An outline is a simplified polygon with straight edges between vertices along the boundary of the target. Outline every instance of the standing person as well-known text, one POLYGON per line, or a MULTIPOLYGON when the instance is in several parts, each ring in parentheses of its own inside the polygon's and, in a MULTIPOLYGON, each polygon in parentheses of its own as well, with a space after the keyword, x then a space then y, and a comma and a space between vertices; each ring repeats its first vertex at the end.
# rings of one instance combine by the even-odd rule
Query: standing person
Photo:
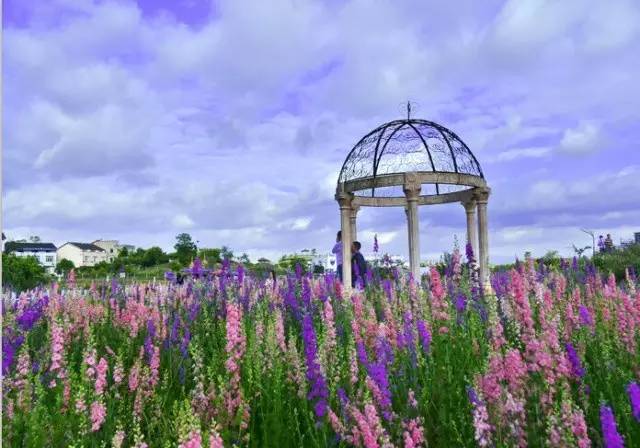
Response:
POLYGON ((613 250, 613 241, 610 234, 607 234, 605 241, 605 247, 607 252, 612 252, 613 250))
POLYGON ((342 270, 343 260, 343 248, 342 244, 341 231, 337 231, 336 242, 332 250, 332 253, 335 254, 336 258, 338 277, 342 284, 343 278, 342 280, 343 274, 342 270))
POLYGON ((599 235, 598 244, 598 246, 599 252, 603 253, 605 250, 605 244, 603 235, 599 235))
POLYGON ((355 287, 356 281, 358 278, 362 281, 362 285, 366 287, 366 277, 367 265, 365 260, 363 256, 360 252, 361 247, 361 243, 357 241, 354 241, 351 248, 352 252, 352 287, 355 287))

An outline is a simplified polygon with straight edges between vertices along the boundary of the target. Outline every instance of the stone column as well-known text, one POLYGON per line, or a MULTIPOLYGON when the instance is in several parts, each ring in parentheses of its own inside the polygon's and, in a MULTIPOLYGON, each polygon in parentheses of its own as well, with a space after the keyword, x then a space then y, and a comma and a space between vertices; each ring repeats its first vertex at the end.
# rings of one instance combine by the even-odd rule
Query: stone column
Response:
POLYGON ((353 241, 357 241, 357 215, 360 208, 360 207, 361 206, 352 204, 351 209, 350 216, 351 236, 351 240, 353 241))
POLYGON ((486 289, 490 288, 489 252, 488 229, 487 207, 490 190, 489 188, 477 188, 474 194, 474 198, 477 204, 478 217, 479 253, 478 257, 480 269, 480 278, 484 288, 486 289))
POLYGON ((474 199, 471 199, 467 201, 462 203, 465 209, 466 214, 467 232, 467 242, 471 244, 473 250, 474 256, 477 260, 479 255, 478 250, 477 230, 476 215, 476 209, 477 205, 474 199))
POLYGON ((348 297, 351 290, 351 245, 352 241, 351 236, 351 214, 352 206, 351 204, 353 195, 339 190, 336 194, 336 199, 339 203, 341 219, 341 229, 343 249, 343 260, 341 261, 337 260, 337 263, 342 265, 343 270, 342 275, 344 290, 348 297))
POLYGON ((405 180, 403 188, 407 203, 406 209, 407 215, 409 239, 409 247, 410 269, 416 282, 420 280, 420 254, 419 233, 418 200, 420 195, 421 185, 417 177, 414 173, 406 173, 405 180))

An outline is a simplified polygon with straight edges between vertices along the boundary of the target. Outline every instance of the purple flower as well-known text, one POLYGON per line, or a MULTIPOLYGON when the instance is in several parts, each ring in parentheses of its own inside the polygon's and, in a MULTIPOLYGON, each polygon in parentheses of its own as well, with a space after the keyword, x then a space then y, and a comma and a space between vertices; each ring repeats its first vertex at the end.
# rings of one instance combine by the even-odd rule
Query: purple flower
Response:
POLYGON ((474 388, 470 386, 466 386, 467 394, 472 405, 476 406, 481 403, 476 392, 474 388))
POLYGON ((244 272, 245 274, 244 268, 242 265, 238 265, 237 270, 237 274, 238 284, 241 285, 243 284, 244 280, 244 272))
POLYGON ((419 339, 424 353, 427 354, 429 353, 431 340, 431 336, 429 332, 426 327, 424 320, 419 319, 416 324, 418 332, 419 339))
POLYGON ((327 408, 327 402, 329 394, 326 382, 317 359, 317 343, 311 315, 307 313, 303 319, 303 337, 305 349, 305 353, 307 368, 307 378, 311 387, 307 397, 311 401, 317 400, 314 406, 315 413, 318 419, 322 418, 326 414, 327 408))
POLYGON ((380 361, 369 363, 368 370, 369 375, 376 384, 381 394, 379 405, 382 409, 383 417, 387 420, 391 420, 391 394, 389 386, 387 370, 385 364, 380 361))
POLYGON ((475 259, 472 245, 469 241, 466 245, 465 250, 467 261, 468 264, 474 263, 475 259))
POLYGON ((584 326, 593 327, 594 323, 593 318, 590 313, 587 307, 586 306, 581 304, 579 307, 579 313, 580 323, 584 326))
POLYGON ((461 314, 465 312, 466 306, 466 297, 464 293, 460 292, 457 297, 455 303, 455 305, 457 312, 461 314))
POLYGON ((600 409, 600 415, 604 446, 606 448, 624 448, 624 441, 622 437, 618 432, 614 415, 612 410, 609 406, 602 405, 600 409))
POLYGON ((585 369, 582 367, 580 358, 570 342, 565 343, 565 348, 567 352, 567 356, 572 368, 572 374, 578 378, 582 378, 585 374, 585 369))
POLYGON ((378 241, 377 236, 377 234, 375 234, 374 237, 374 242, 373 251, 374 253, 378 253, 379 249, 378 241))
POLYGON ((631 402, 632 414, 636 420, 640 422, 640 386, 635 382, 633 382, 628 385, 627 389, 630 401, 631 402))
POLYGON ((164 278, 171 283, 175 283, 176 281, 176 276, 174 272, 172 271, 166 271, 164 275, 164 278))
POLYGON ((409 350, 415 355, 415 345, 413 333, 413 326, 412 317, 409 312, 405 312, 403 316, 404 326, 404 334, 403 336, 404 342, 409 350))

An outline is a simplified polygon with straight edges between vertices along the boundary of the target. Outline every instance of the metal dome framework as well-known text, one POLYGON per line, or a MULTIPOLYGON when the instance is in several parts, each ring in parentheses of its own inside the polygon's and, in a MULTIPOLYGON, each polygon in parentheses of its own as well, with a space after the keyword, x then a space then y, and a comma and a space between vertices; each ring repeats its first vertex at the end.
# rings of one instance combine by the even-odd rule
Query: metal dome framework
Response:
POLYGON ((434 122, 410 117, 410 105, 407 105, 407 118, 386 123, 365 135, 348 154, 341 168, 337 184, 336 199, 340 203, 343 244, 343 279, 347 288, 351 285, 351 242, 357 240, 356 221, 358 211, 362 206, 385 207, 403 206, 406 212, 409 238, 410 267, 415 279, 419 277, 419 230, 417 206, 459 202, 465 207, 467 218, 467 237, 479 259, 481 280, 486 286, 488 282, 488 251, 487 206, 490 191, 479 163, 467 145, 452 131, 434 122))

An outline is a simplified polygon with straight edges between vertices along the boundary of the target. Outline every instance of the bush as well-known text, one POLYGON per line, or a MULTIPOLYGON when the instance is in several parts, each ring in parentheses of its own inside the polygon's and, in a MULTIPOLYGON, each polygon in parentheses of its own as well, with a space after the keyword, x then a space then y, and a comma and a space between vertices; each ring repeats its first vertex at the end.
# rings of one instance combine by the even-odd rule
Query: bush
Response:
POLYGON ((609 274, 612 273, 619 279, 624 278, 625 270, 627 268, 633 268, 636 273, 640 272, 640 244, 635 244, 625 248, 612 251, 614 252, 604 253, 599 253, 594 256, 593 261, 595 265, 601 272, 609 274))
POLYGON ((44 268, 35 257, 19 257, 13 254, 2 253, 2 279, 3 287, 8 287, 18 292, 32 289, 49 281, 50 279, 46 273, 44 268))

